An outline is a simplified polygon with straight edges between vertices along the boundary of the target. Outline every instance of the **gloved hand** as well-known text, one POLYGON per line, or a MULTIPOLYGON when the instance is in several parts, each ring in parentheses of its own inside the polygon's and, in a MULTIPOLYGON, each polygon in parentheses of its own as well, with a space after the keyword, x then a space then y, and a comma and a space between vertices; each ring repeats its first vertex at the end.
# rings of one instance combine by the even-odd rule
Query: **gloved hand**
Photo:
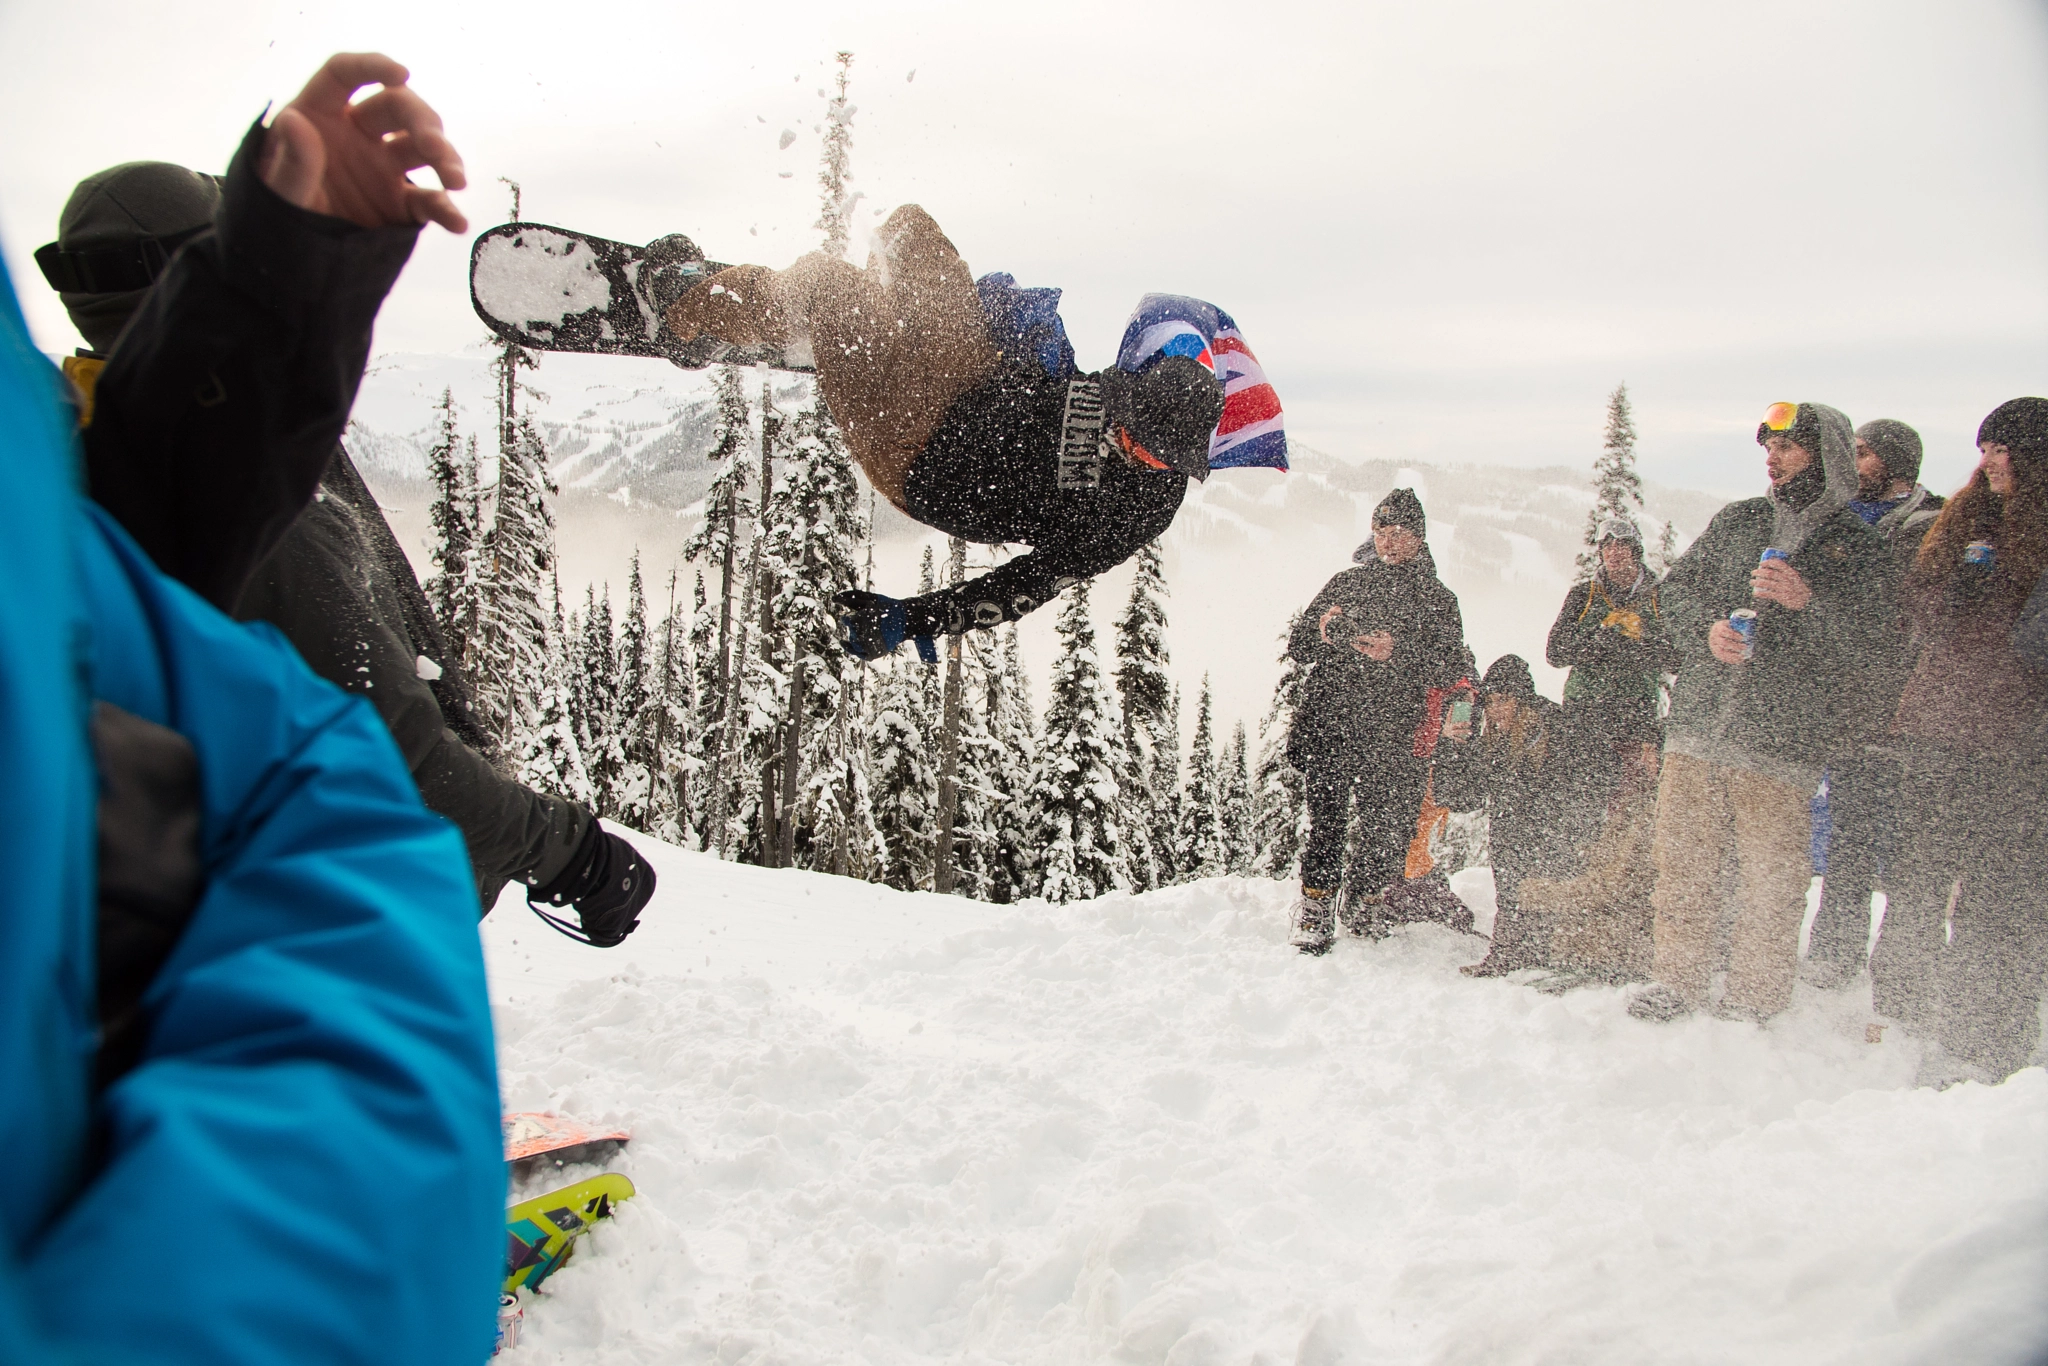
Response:
POLYGON ((657 882, 653 870, 627 841, 607 831, 593 817, 567 868, 549 884, 528 889, 528 901, 538 916, 565 935, 599 948, 617 946, 637 927, 639 914, 651 899, 657 882), (574 905, 579 923, 574 925, 541 909, 541 905, 574 905))
POLYGON ((1108 424, 1126 430, 1130 437, 1156 458, 1198 480, 1208 477, 1209 440, 1222 414, 1224 398, 1221 382, 1208 368, 1190 356, 1181 355, 1164 358, 1137 375, 1113 366, 1099 374, 1108 424))
MULTIPOLYGON (((860 590, 846 590, 836 595, 834 600, 840 611, 841 643, 849 653, 863 660, 871 660, 893 653, 911 633, 911 627, 905 602, 876 593, 860 590)), ((936 663, 936 648, 929 632, 915 636, 919 657, 928 663, 936 663)))

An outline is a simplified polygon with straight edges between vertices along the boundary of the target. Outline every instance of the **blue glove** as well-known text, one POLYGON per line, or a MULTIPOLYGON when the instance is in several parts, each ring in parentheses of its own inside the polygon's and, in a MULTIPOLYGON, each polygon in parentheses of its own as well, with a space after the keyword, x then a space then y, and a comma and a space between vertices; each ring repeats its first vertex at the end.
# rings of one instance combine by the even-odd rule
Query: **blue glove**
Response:
MULTIPOLYGON (((841 643, 849 653, 862 660, 871 660, 893 653, 910 633, 904 601, 871 592, 849 589, 836 595, 834 601, 840 609, 841 643)), ((929 664, 938 659, 931 635, 921 635, 915 638, 920 659, 929 664)))

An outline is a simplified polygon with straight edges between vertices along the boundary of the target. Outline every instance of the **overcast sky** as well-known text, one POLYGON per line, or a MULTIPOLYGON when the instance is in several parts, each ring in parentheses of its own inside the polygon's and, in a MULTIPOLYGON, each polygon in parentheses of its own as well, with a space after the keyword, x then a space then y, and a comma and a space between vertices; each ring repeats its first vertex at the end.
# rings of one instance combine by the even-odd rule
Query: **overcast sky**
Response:
MULTIPOLYGON (((406 62, 466 156, 474 187, 461 199, 477 228, 507 217, 502 174, 524 183, 527 217, 636 241, 684 230, 715 258, 781 265, 815 244, 817 126, 832 52, 854 50, 855 183, 876 210, 913 200, 933 211, 973 266, 1067 289, 1064 312, 1084 364, 1106 364, 1128 307, 1148 289, 1202 294, 1234 313, 1269 369, 1298 437, 1341 455, 1586 466, 1597 449, 1605 393, 1626 380, 1637 405, 1645 473, 1676 484, 1744 494, 1762 485, 1753 426, 1773 398, 1831 401, 1856 418, 1899 416, 1928 436, 1930 484, 1953 487, 1969 470, 1975 422, 1999 400, 2048 390, 2048 14, 2041 3, 1428 4, 930 5, 839 3, 241 3, 219 0, 67 6, 6 0, 0 7, 0 113, 13 134, 0 161, 0 238, 40 342, 54 352, 77 342, 30 259, 80 175, 118 161, 153 157, 217 170, 265 101, 287 99, 329 50, 377 48, 406 62)), ((467 243, 430 230, 380 323, 379 350, 452 351, 478 338, 464 283, 467 243)))

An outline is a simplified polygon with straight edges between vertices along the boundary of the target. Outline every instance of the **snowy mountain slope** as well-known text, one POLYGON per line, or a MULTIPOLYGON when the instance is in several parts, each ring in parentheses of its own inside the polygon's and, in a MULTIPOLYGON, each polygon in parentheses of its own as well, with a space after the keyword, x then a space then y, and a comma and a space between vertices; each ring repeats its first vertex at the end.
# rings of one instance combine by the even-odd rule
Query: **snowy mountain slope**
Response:
MULTIPOLYGON (((1540 685, 1556 696, 1563 677, 1543 664, 1544 637, 1571 581, 1592 496, 1586 470, 1353 461, 1295 442, 1292 471, 1221 471, 1191 492, 1167 538, 1166 569, 1173 596, 1168 641, 1189 708, 1202 674, 1212 674, 1222 732, 1237 718, 1255 726, 1277 674, 1277 637, 1287 621, 1369 534, 1371 508, 1394 486, 1411 486, 1424 498, 1438 570, 1463 601, 1468 631, 1481 667, 1508 650, 1530 659, 1540 685)), ((714 426, 708 378, 658 361, 551 354, 523 378, 539 392, 527 402, 554 450, 565 599, 575 602, 588 582, 623 590, 629 555, 638 547, 650 583, 661 582, 701 512, 714 426)), ((459 356, 382 356, 371 366, 356 407, 350 443, 418 567, 426 565, 428 492, 423 481, 434 403, 447 387, 487 458, 495 447, 489 356, 481 349, 459 356)), ((900 596, 915 592, 918 555, 940 539, 883 503, 878 506, 877 588, 900 596)), ((1711 495, 1650 485, 1646 533, 1653 542, 1668 519, 1684 545, 1723 502, 1711 495)), ((1108 630, 1129 591, 1129 567, 1103 577, 1093 599, 1099 628, 1108 630)), ((1041 612, 1026 623, 1025 658, 1041 672, 1053 658, 1052 614, 1041 612)), ((778 383, 778 403, 801 403, 800 386, 778 383)))
MULTIPOLYGON (((1896 1035, 1866 1044, 1867 999, 1801 997, 1767 1030, 1703 1018, 1661 1027, 1628 1019, 1614 990, 1547 998, 1509 982, 1470 982, 1455 971, 1482 946, 1432 926, 1306 961, 1284 945, 1285 885, 1227 880, 1067 906, 994 908, 653 848, 663 888, 641 932, 614 953, 580 949, 530 919, 511 893, 485 924, 507 1103, 630 1123, 637 1137, 620 1162, 642 1191, 528 1310, 526 1340, 508 1362, 1200 1363, 2029 1361, 2048 1338, 2048 1075, 2036 1067, 1995 1088, 1910 1089, 1917 1048, 1896 1035)), ((1460 887, 1483 900, 1487 874, 1475 869, 1460 887)))

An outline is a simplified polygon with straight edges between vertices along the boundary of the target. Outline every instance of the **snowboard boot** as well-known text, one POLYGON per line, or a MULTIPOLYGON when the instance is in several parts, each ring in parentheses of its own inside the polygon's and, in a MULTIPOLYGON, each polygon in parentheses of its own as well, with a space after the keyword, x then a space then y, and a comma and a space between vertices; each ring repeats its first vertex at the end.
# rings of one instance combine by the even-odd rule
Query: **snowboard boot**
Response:
POLYGON ((1626 1010, 1632 1018, 1658 1023, 1671 1022, 1691 1013, 1692 1008, 1676 990, 1664 984, 1654 982, 1630 995, 1626 1010))
POLYGON ((1334 941, 1333 895, 1327 891, 1304 887, 1295 910, 1290 943, 1304 954, 1318 956, 1327 952, 1334 941))
POLYGON ((1356 938, 1383 939, 1388 933, 1388 896, 1384 893, 1368 895, 1364 894, 1345 893, 1339 901, 1338 914, 1339 921, 1347 933, 1356 938))

